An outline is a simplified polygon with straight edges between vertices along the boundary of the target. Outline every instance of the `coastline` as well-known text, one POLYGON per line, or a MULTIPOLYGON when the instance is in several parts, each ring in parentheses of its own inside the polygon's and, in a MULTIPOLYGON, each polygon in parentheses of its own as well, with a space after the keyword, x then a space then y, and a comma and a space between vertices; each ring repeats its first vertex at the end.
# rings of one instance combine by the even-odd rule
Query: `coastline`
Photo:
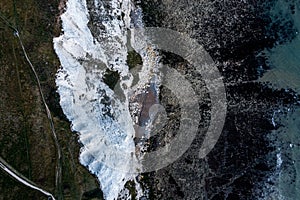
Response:
MULTIPOLYGON (((155 172, 142 174, 137 180, 149 199, 226 199, 266 199, 273 196, 275 199, 281 193, 289 193, 288 198, 294 198, 299 186, 299 154, 300 143, 294 133, 299 130, 297 119, 299 118, 299 88, 298 67, 294 67, 298 61, 294 53, 295 46, 299 45, 299 37, 286 31, 279 25, 272 25, 265 15, 269 14, 268 5, 260 4, 262 7, 239 1, 233 1, 222 4, 217 2, 208 4, 190 0, 188 6, 179 0, 173 2, 147 0, 134 2, 143 8, 145 26, 155 26, 169 28, 187 33, 205 47, 217 63, 225 81, 229 107, 223 134, 212 152, 204 159, 199 159, 197 153, 204 136, 199 134, 188 151, 177 161, 171 165, 155 172), (285 68, 286 60, 291 61, 289 69, 285 68), (269 24, 272 30, 264 30, 269 24), (277 80, 283 78, 283 83, 277 80), (279 168, 284 168, 281 174, 279 168), (278 109, 282 112, 275 113, 278 109)), ((48 129, 47 119, 42 107, 36 86, 11 32, 5 29, 2 38, 1 61, 3 65, 3 75, 0 79, 2 92, 0 94, 3 100, 0 105, 3 134, 0 137, 1 155, 28 178, 54 192, 55 148, 48 129)), ((25 45, 38 68, 37 74, 42 77, 42 88, 46 94, 46 99, 53 114, 59 141, 62 146, 64 156, 63 163, 63 189, 61 199, 104 199, 95 176, 79 163, 80 146, 78 136, 70 130, 70 123, 61 108, 55 84, 55 75, 60 64, 52 47, 52 39, 62 34, 58 18, 65 10, 65 1, 57 2, 51 1, 46 8, 41 5, 35 5, 33 1, 27 0, 33 5, 26 11, 21 5, 17 5, 19 15, 18 22, 25 45)), ((0 198, 11 199, 19 198, 18 194, 22 194, 24 199, 44 199, 41 195, 11 180, 1 172, 0 181, 0 198)), ((184 60, 166 52, 160 52, 166 64, 185 74, 194 74, 194 69, 184 60)), ((205 132, 209 121, 209 101, 204 94, 201 106, 201 130, 205 132)), ((199 77, 188 77, 200 94, 205 92, 204 86, 199 77)), ((166 88, 160 98, 167 105, 174 101, 171 94, 166 88)), ((135 182, 126 182, 126 187, 132 196, 136 196, 135 182)), ((153 140, 150 149, 154 150, 158 142, 165 141, 162 135, 153 140)), ((177 122, 174 118, 166 128, 166 132, 175 130, 177 122)), ((8 16, 13 16, 13 8, 0 5, 8 16)), ((175 104, 169 107, 174 116, 179 115, 175 104)), ((292 24, 287 30, 295 30, 292 24)))
MULTIPOLYGON (((193 1, 189 1, 189 5, 184 5, 182 1, 164 2, 142 1, 141 5, 144 11, 146 26, 155 26, 166 27, 187 33, 198 40, 211 54, 214 60, 219 63, 219 68, 224 77, 229 105, 226 121, 222 135, 214 149, 205 160, 197 160, 196 155, 193 153, 201 143, 201 138, 196 139, 190 150, 180 159, 170 166, 151 174, 146 174, 150 187, 151 193, 157 198, 165 199, 170 198, 182 199, 189 198, 212 199, 257 199, 267 197, 268 192, 272 193, 272 188, 263 186, 269 182, 273 188, 277 182, 271 178, 276 170, 280 158, 278 152, 274 146, 281 132, 276 132, 277 127, 272 126, 272 118, 274 110, 297 107, 297 95, 291 90, 286 90, 275 88, 268 83, 262 83, 260 77, 271 72, 267 57, 258 53, 276 46, 279 42, 283 44, 293 40, 294 35, 284 29, 288 26, 288 30, 295 30, 289 19, 275 22, 271 21, 268 17, 274 5, 272 1, 269 5, 263 2, 250 3, 233 1, 224 3, 206 4, 199 4, 193 1), (275 133, 277 137, 270 137, 275 133)), ((284 15, 280 15, 276 17, 282 19, 284 15)), ((179 62, 173 57, 173 63, 179 62)), ((288 124, 281 124, 288 127, 288 124)))

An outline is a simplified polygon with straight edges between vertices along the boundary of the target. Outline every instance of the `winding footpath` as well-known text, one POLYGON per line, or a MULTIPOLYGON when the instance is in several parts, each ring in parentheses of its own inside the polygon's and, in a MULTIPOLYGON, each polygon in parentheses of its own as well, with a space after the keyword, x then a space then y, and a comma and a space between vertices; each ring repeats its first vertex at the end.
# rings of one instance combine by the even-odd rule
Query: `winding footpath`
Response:
POLYGON ((15 179, 21 183, 27 186, 44 194, 53 200, 55 200, 54 196, 50 193, 46 191, 39 187, 35 184, 29 180, 20 173, 17 171, 7 163, 6 164, 5 160, 0 157, 0 168, 3 170, 15 179))
MULTIPOLYGON (((46 111, 50 126, 50 127, 55 144, 57 153, 56 175, 55 183, 57 196, 59 197, 63 196, 62 195, 61 193, 62 191, 62 151, 58 141, 53 121, 53 118, 44 97, 41 86, 40 81, 35 69, 28 56, 20 36, 19 33, 18 29, 9 22, 7 18, 5 18, 0 12, 0 18, 4 21, 6 25, 14 31, 14 36, 18 38, 20 46, 21 46, 22 50, 27 62, 29 65, 35 77, 41 98, 46 111)), ((13 177, 20 182, 36 190, 37 190, 54 199, 53 195, 38 187, 33 183, 21 174, 15 170, 7 163, 0 156, 0 166, 2 169, 13 177)))

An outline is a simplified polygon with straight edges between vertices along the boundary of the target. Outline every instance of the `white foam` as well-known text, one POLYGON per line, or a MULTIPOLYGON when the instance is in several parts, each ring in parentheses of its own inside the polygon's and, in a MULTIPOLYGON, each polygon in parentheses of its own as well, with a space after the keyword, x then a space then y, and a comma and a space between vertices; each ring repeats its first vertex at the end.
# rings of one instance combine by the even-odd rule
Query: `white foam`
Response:
POLYGON ((281 155, 280 149, 277 150, 280 151, 276 154, 277 160, 276 164, 277 162, 276 166, 279 171, 283 162, 281 155))
POLYGON ((277 110, 273 112, 273 115, 271 121, 272 121, 272 125, 275 127, 276 127, 276 123, 275 120, 276 114, 280 113, 281 111, 282 110, 277 110))

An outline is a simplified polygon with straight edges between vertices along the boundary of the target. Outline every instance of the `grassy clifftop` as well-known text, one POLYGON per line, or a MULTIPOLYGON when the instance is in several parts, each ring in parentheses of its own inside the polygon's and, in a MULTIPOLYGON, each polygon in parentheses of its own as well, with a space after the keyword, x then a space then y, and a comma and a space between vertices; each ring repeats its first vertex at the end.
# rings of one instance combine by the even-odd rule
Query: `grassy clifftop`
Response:
MULTIPOLYGON (((59 98, 56 92, 55 79, 55 74, 60 65, 53 49, 52 39, 60 34, 60 27, 58 19, 59 13, 58 7, 60 2, 53 0, 44 1, 30 0, 19 1, 9 0, 2 0, 0 4, 1 17, 6 19, 17 28, 29 56, 40 78, 44 94, 53 116, 59 142, 62 148, 63 158, 62 186, 60 192, 56 192, 55 185, 55 166, 57 157, 55 146, 49 126, 46 113, 42 103, 36 82, 16 37, 13 32, 1 18, 0 21, 0 122, 0 156, 18 171, 41 187, 55 194, 58 199, 89 199, 94 198, 101 199, 101 191, 87 198, 84 194, 94 190, 99 187, 96 181, 78 161, 79 147, 75 133, 71 133, 68 122, 61 111, 59 104, 59 98)), ((0 199, 48 199, 45 196, 22 185, 1 171, 0 176, 0 199)))

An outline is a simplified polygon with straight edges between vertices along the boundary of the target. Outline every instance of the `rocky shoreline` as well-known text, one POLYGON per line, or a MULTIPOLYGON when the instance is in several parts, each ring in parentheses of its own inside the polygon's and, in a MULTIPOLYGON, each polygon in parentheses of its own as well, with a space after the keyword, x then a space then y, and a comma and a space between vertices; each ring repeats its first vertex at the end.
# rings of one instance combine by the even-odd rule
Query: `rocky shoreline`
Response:
MULTIPOLYGON (((223 2, 217 1, 210 2, 188 1, 144 1, 137 1, 136 4, 143 7, 145 26, 163 27, 186 33, 197 40, 210 54, 216 63, 223 76, 227 94, 228 111, 224 128, 218 143, 205 159, 199 159, 196 153, 202 142, 201 137, 196 138, 191 148, 178 160, 166 168, 145 175, 152 199, 257 199, 265 197, 263 189, 277 167, 276 148, 273 144, 276 138, 269 139, 271 132, 279 127, 273 127, 271 120, 274 110, 295 107, 299 98, 293 90, 275 89, 269 84, 255 81, 270 67, 264 55, 258 56, 258 52, 270 48, 279 43, 288 42, 295 37, 295 28, 290 20, 283 15, 276 16, 278 21, 271 19, 269 14, 275 1, 264 2, 238 1, 223 2)), ((168 56, 168 63, 176 69, 183 64, 183 73, 188 74, 193 72, 181 59, 168 56)), ((164 93, 165 97, 168 98, 168 94, 164 93)), ((207 121, 202 125, 207 126, 207 121)), ((173 131, 170 126, 168 131, 173 131)))

